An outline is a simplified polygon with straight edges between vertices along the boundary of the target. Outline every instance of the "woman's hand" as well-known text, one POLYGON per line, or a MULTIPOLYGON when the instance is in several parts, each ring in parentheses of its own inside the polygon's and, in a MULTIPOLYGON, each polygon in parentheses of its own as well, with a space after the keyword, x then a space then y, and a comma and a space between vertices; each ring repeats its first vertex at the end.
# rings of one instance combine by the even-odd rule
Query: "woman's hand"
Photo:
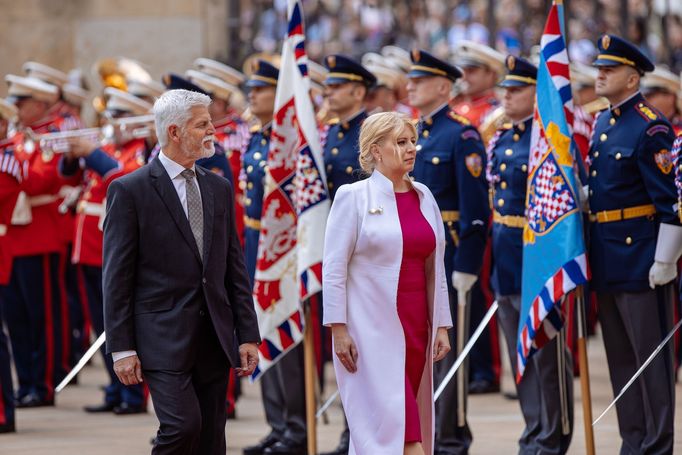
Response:
POLYGON ((357 365, 358 351, 348 331, 346 324, 335 324, 332 326, 332 330, 334 345, 334 351, 339 360, 349 373, 354 373, 357 371, 357 365))
POLYGON ((448 336, 447 329, 443 327, 437 328, 437 331, 433 349, 433 362, 437 362, 443 359, 448 353, 451 349, 448 336))

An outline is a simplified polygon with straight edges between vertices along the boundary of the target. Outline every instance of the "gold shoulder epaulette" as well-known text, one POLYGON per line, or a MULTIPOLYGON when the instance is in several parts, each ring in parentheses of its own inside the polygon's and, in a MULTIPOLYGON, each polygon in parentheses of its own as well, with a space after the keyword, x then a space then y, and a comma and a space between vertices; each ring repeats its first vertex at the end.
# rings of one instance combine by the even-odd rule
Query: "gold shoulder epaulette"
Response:
POLYGON ((252 134, 257 132, 260 131, 261 127, 259 124, 258 124, 251 126, 249 130, 252 134))
POLYGON ((335 125, 339 123, 340 121, 341 120, 337 117, 333 117, 335 118, 332 118, 327 121, 327 125, 335 125))
POLYGON ((582 106, 583 109, 586 113, 591 115, 595 113, 609 108, 609 103, 607 99, 602 97, 600 97, 582 106))
POLYGON ((511 129, 513 127, 513 123, 511 122, 505 122, 507 123, 503 123, 501 129, 506 130, 511 129))
POLYGON ((637 111, 643 118, 649 122, 656 120, 660 117, 658 115, 654 109, 643 102, 639 102, 635 107, 637 111))
POLYGON ((449 111, 448 115, 451 119, 456 121, 466 126, 472 125, 471 124, 471 122, 466 118, 458 114, 457 115, 453 110, 449 111))

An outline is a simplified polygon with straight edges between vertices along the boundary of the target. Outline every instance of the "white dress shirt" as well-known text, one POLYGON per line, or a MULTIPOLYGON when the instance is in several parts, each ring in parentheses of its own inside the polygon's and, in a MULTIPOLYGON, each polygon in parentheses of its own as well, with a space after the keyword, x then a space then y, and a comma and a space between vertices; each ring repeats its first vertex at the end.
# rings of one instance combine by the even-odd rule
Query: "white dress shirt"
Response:
MULTIPOLYGON (((171 180, 179 198, 183 209, 186 216, 188 216, 187 200, 186 195, 186 180, 181 174, 186 168, 166 156, 162 149, 159 153, 157 158, 163 166, 171 180)), ((129 351, 112 352, 112 358, 114 362, 124 358, 132 356, 137 354, 135 350, 127 350, 129 351)), ((196 178, 195 177, 193 181, 196 186, 201 199, 200 187, 196 178)), ((194 171, 196 176, 196 167, 194 164, 191 169, 194 171)))

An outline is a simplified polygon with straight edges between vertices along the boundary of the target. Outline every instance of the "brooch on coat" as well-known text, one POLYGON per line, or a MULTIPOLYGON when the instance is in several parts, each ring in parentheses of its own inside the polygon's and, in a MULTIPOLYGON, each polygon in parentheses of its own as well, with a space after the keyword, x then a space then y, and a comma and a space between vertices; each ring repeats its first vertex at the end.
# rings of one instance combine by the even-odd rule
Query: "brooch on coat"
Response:
POLYGON ((383 212, 383 207, 380 206, 375 208, 370 208, 368 212, 373 215, 382 214, 383 212))

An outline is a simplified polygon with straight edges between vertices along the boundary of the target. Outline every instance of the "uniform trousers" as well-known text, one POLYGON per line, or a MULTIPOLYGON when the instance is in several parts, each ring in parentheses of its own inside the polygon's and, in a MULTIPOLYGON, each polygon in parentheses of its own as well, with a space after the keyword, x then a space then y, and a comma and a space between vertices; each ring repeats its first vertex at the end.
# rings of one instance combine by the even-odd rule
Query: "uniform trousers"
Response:
POLYGON ((13 384, 11 370, 11 359, 9 347, 9 340, 5 332, 3 315, 1 305, 0 308, 0 427, 8 426, 14 423, 15 419, 15 411, 13 389, 13 384))
POLYGON ((3 308, 10 337, 19 384, 16 398, 21 399, 29 394, 35 394, 41 401, 50 401, 54 399, 54 388, 57 382, 61 380, 65 374, 61 365, 63 325, 62 315, 63 285, 60 273, 61 258, 59 253, 47 254, 14 258, 10 282, 2 291, 3 308))
POLYGON ((305 390, 303 354, 303 343, 298 344, 287 353, 276 363, 265 372, 260 379, 263 403, 267 422, 278 439, 292 442, 296 444, 302 443, 306 438, 305 390))
MULTIPOLYGON (((673 284, 638 292, 598 292, 598 310, 614 396, 618 393, 661 342, 672 327, 673 295, 673 284)), ((668 454, 673 452, 673 443, 675 398, 672 343, 669 342, 658 354, 639 378, 620 399, 616 405, 620 433, 622 440, 620 454, 668 454)))
POLYGON ((75 365, 87 349, 90 341, 90 329, 89 310, 87 307, 87 297, 82 273, 80 266, 71 262, 71 245, 69 245, 65 259, 65 275, 64 279, 66 290, 67 305, 69 314, 70 335, 70 342, 69 363, 71 367, 75 365))
MULTIPOLYGON (((118 405, 122 403, 126 403, 132 406, 141 406, 145 403, 144 388, 141 384, 129 386, 125 386, 120 382, 113 369, 113 360, 111 355, 107 355, 105 345, 99 349, 103 356, 106 369, 109 376, 109 384, 105 389, 105 403, 113 405, 118 405)), ((88 304, 92 326, 96 336, 99 337, 104 330, 103 309, 102 280, 102 267, 81 265, 81 268, 86 290, 88 304)))
MULTIPOLYGON (((458 375, 454 375, 435 405, 435 455, 448 454, 467 454, 472 442, 472 435, 467 422, 462 426, 458 426, 457 413, 457 405, 458 401, 457 390, 458 375)), ((443 360, 434 364, 434 390, 440 385, 457 358, 456 348, 457 344, 456 328, 448 331, 451 350, 443 360)), ((450 287, 450 309, 454 327, 457 328, 457 303, 456 292, 450 287)), ((468 360, 459 368, 468 368, 468 360)), ((467 405, 465 395, 465 411, 467 405)))
MULTIPOLYGON (((526 426, 519 440, 519 454, 527 455, 554 454, 565 454, 571 441, 573 425, 573 367, 570 352, 564 345, 564 364, 566 383, 566 398, 569 426, 567 434, 563 434, 560 396, 557 337, 555 337, 528 359, 522 380, 516 386, 519 402, 526 426)), ((521 295, 497 296, 499 306, 498 317, 505 338, 514 378, 516 377, 517 345, 521 303, 521 295)))

